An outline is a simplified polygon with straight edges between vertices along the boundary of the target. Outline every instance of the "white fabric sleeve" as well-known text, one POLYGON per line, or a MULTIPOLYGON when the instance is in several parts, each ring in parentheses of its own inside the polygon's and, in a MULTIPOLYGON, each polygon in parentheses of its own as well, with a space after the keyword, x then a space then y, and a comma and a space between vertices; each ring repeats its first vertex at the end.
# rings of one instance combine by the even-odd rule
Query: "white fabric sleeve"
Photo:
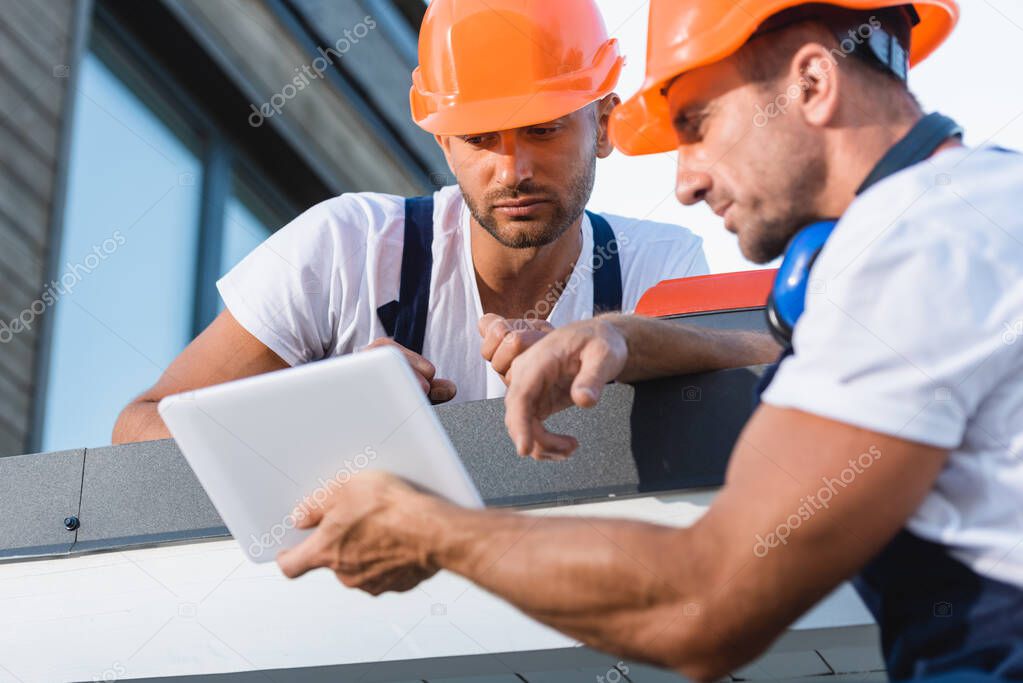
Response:
POLYGON ((353 196, 344 195, 312 207, 270 237, 217 282, 217 286, 227 308, 244 328, 292 366, 324 358, 337 346, 338 329, 355 308, 366 265, 367 217, 353 196))
POLYGON ((794 408, 870 430, 941 448, 959 447, 968 422, 985 399, 1019 364, 1019 350, 1007 341, 1006 329, 1023 317, 1023 292, 1015 269, 1000 267, 993 243, 974 239, 978 235, 935 220, 897 223, 864 248, 855 238, 859 225, 839 226, 811 271, 805 312, 796 327, 793 342, 795 355, 785 360, 762 400, 774 406, 794 408))
POLYGON ((622 232, 618 237, 621 252, 623 275, 623 311, 632 313, 645 292, 662 281, 708 274, 709 268, 703 249, 703 239, 688 230, 677 226, 649 223, 637 225, 634 229, 622 232))

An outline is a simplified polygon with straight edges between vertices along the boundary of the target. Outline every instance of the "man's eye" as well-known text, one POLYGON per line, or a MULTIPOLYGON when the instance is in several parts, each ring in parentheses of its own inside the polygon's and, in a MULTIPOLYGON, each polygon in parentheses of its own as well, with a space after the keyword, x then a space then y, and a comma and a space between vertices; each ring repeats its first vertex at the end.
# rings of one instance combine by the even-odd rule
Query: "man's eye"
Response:
POLYGON ((475 146, 479 146, 485 144, 489 141, 492 136, 488 134, 482 134, 478 135, 464 136, 461 139, 468 144, 475 146))
POLYGON ((541 137, 548 137, 557 131, 557 128, 553 127, 534 127, 530 129, 531 134, 541 137))
POLYGON ((706 116, 691 116, 676 121, 676 130, 680 141, 684 143, 690 143, 698 141, 701 137, 701 133, 706 116))

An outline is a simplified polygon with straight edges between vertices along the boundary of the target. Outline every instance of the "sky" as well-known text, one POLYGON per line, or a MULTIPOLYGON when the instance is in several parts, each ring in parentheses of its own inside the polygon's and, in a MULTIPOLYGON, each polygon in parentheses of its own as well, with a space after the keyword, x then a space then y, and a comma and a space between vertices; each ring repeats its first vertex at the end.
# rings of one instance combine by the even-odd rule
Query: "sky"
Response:
MULTIPOLYGON (((961 0, 962 20, 952 36, 935 54, 910 72, 910 87, 928 111, 939 111, 957 120, 966 130, 967 145, 995 144, 1023 151, 1023 57, 1018 50, 1023 41, 1023 3, 1018 0, 961 0)), ((724 230, 720 219, 704 206, 682 207, 674 198, 675 159, 673 154, 629 158, 617 152, 600 162, 591 208, 599 211, 684 225, 703 237, 711 272, 727 272, 763 267, 748 262, 740 255, 734 236, 724 230)), ((644 72, 648 3, 634 0, 597 0, 611 35, 618 38, 627 62, 617 91, 624 99, 637 91, 644 72)))

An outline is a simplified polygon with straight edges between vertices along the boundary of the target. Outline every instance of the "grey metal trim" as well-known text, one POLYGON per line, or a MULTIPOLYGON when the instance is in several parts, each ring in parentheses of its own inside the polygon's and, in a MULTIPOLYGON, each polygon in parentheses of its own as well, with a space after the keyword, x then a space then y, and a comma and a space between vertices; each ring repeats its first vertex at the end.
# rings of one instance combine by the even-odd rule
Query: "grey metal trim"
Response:
MULTIPOLYGON (((397 162, 401 164, 414 181, 418 181, 422 191, 432 190, 433 186, 428 162, 419 158, 400 138, 387 119, 377 111, 372 103, 358 91, 351 80, 345 76, 343 64, 324 72, 325 79, 333 85, 359 114, 379 139, 383 141, 397 162)), ((285 0, 263 0, 267 7, 312 58, 317 54, 318 37, 304 27, 305 18, 300 14, 285 0)))
MULTIPOLYGON (((432 680, 473 676, 472 681, 487 676, 516 675, 528 683, 533 673, 545 673, 544 680, 552 680, 551 674, 565 672, 567 678, 581 669, 608 670, 620 664, 637 674, 624 680, 649 681, 685 680, 668 672, 601 653, 585 646, 545 650, 504 652, 450 657, 439 657, 354 664, 255 670, 242 672, 136 679, 131 680, 155 683, 194 683, 198 681, 213 683, 239 683, 254 680, 295 683, 323 683, 338 681, 359 681, 363 683, 406 683, 411 680, 432 680)), ((810 677, 806 680, 827 680, 844 673, 857 673, 866 676, 863 664, 871 671, 883 671, 884 665, 879 655, 879 630, 875 624, 802 630, 787 630, 764 655, 775 658, 792 654, 816 652, 833 674, 810 677), (850 656, 854 651, 860 658, 850 656)))
MULTIPOLYGON (((222 48, 207 33, 204 26, 177 0, 161 0, 164 4, 193 37, 211 56, 228 76, 249 99, 256 102, 260 101, 258 90, 224 52, 222 48)), ((278 117, 270 123, 285 141, 301 156, 303 160, 334 194, 341 194, 349 189, 338 182, 336 175, 326 166, 322 159, 307 149, 301 135, 285 121, 278 117)))
POLYGON ((160 683, 194 683, 198 681, 229 683, 255 680, 286 683, 334 683, 338 681, 357 681, 361 683, 405 683, 414 679, 513 674, 524 674, 528 677, 528 672, 545 672, 570 671, 583 668, 600 668, 608 671, 620 660, 582 646, 547 650, 494 653, 477 655, 400 660, 355 664, 306 667, 213 674, 136 679, 132 680, 160 683))
POLYGON ((77 536, 75 530, 66 528, 64 523, 65 518, 78 516, 85 454, 84 449, 46 454, 17 456, 0 458, 0 558, 49 556, 65 554, 71 551, 77 536))
MULTIPOLYGON (((504 427, 504 402, 500 399, 437 407, 437 414, 489 506, 555 506, 716 486, 721 484, 734 443, 753 409, 753 390, 762 368, 757 367, 671 378, 632 385, 610 385, 599 405, 591 410, 569 409, 552 417, 548 423, 554 430, 575 435, 580 443, 579 453, 566 462, 539 462, 518 457, 504 427)), ((77 451, 73 461, 65 454, 22 456, 0 460, 0 481, 13 482, 0 489, 0 558, 8 559, 71 554, 226 537, 227 529, 173 441, 166 440, 77 451), (76 509, 81 525, 71 542, 64 543, 62 533, 56 533, 71 507, 70 500, 81 501, 76 509)))
POLYGON ((221 135, 215 135, 207 141, 203 166, 204 170, 196 261, 196 285, 193 324, 193 338, 205 329, 218 313, 219 295, 215 286, 220 272, 228 196, 231 191, 232 164, 230 147, 221 135))
POLYGON ((404 16, 394 4, 392 0, 362 0, 362 4, 371 15, 375 18, 395 49, 408 66, 410 71, 418 65, 418 36, 404 16))
POLYGON ((765 307, 693 314, 664 318, 671 321, 683 322, 688 325, 705 328, 718 329, 745 330, 761 332, 768 332, 765 307))
MULTIPOLYGON (((94 0, 80 0, 75 4, 73 36, 67 59, 70 68, 64 102, 56 169, 52 193, 49 235, 44 281, 49 281, 59 274, 64 217, 66 205, 71 148, 81 65, 87 47, 94 0)), ((52 342, 54 335, 55 313, 52 309, 42 317, 35 358, 35 389, 32 403, 27 451, 36 451, 41 449, 48 385, 52 342)))
MULTIPOLYGON (((428 171, 407 152, 383 126, 379 119, 356 95, 335 69, 325 72, 325 80, 333 85, 340 97, 348 102, 377 137, 396 169, 400 169, 403 181, 418 192, 431 187, 428 171)), ((162 0, 163 4, 185 28, 235 84, 243 94, 253 102, 262 102, 260 90, 246 75, 206 26, 192 11, 188 0, 162 0)), ((335 195, 351 190, 308 142, 302 132, 284 117, 275 116, 267 122, 292 148, 335 195)), ((288 38, 294 41, 308 56, 317 54, 315 41, 298 24, 295 18, 280 0, 264 0, 258 5, 288 30, 288 38)))

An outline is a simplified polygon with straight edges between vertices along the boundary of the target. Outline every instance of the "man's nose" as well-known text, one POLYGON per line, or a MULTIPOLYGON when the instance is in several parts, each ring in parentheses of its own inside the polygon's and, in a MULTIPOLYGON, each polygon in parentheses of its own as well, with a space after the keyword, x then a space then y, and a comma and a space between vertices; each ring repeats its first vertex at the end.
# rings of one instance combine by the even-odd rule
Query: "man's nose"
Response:
POLYGON ((522 144, 517 138, 516 131, 506 131, 501 133, 498 152, 496 180, 503 186, 514 189, 533 177, 533 162, 527 146, 522 144))
POLYGON ((685 150, 680 148, 679 150, 676 183, 676 195, 680 203, 689 206, 703 201, 713 185, 712 177, 707 171, 700 168, 690 160, 685 150))

